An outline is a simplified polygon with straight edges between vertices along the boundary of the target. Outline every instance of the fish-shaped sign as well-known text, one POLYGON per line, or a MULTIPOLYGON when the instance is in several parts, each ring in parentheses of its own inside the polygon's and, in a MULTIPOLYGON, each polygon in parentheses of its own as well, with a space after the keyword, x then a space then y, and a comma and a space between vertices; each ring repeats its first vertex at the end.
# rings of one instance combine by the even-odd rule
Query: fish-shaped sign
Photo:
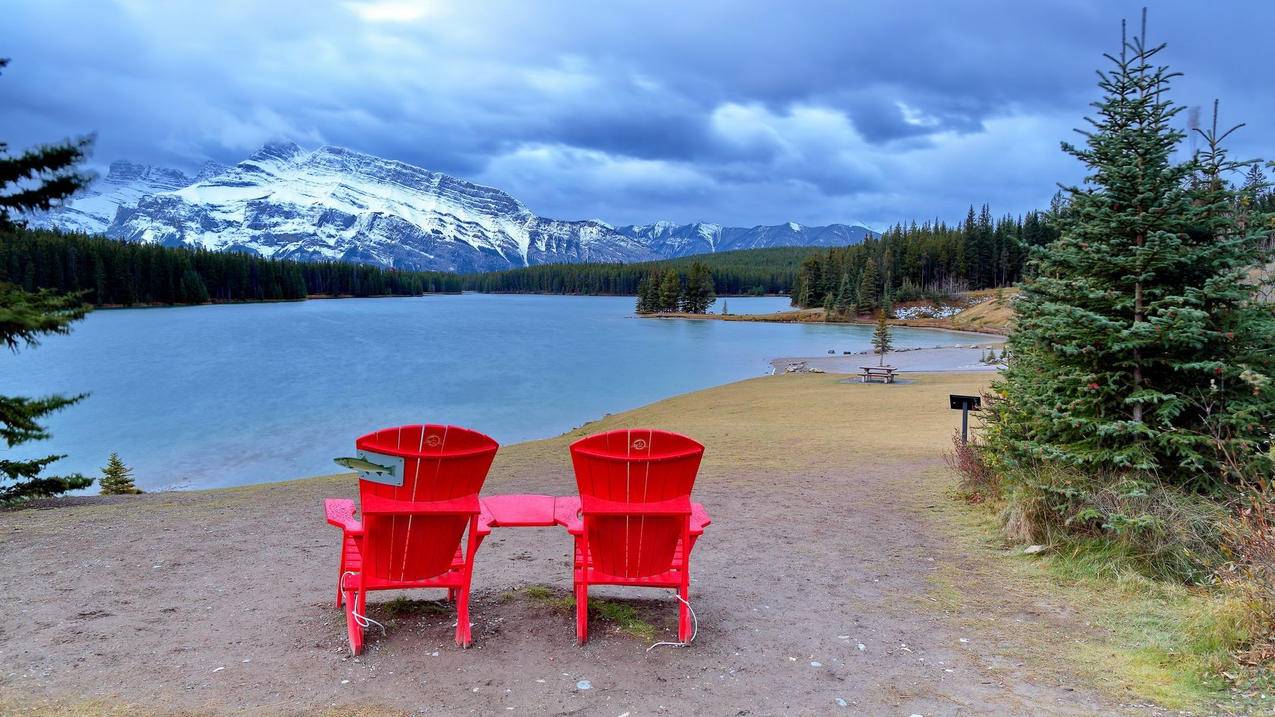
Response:
POLYGON ((404 461, 402 457, 386 455, 360 449, 357 456, 335 458, 334 462, 343 467, 357 472, 362 480, 394 486, 402 486, 404 479, 404 461))

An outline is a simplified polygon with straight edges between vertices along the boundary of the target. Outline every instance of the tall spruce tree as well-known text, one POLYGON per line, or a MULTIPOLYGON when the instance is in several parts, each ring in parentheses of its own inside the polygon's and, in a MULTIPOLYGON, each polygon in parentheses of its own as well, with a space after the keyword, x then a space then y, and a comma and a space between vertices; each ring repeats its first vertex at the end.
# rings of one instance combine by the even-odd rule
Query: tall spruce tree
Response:
POLYGON ((1269 463, 1258 448, 1270 431, 1275 402, 1271 345, 1275 345, 1275 314, 1255 300, 1258 287, 1242 281, 1246 272, 1265 258, 1259 234, 1239 229, 1238 199, 1221 176, 1235 167, 1216 146, 1222 138, 1213 132, 1213 156, 1176 164, 1171 157, 1185 135, 1171 125, 1179 109, 1167 97, 1173 73, 1156 60, 1164 45, 1147 45, 1145 12, 1141 32, 1122 46, 1098 81, 1103 93, 1082 148, 1064 142, 1063 149, 1087 166, 1086 186, 1068 188, 1066 209, 1057 215, 1061 236, 1035 255, 1032 275, 1016 304, 1016 325, 1008 343, 1013 356, 1003 377, 996 382, 988 416, 988 444, 1010 464, 1057 461, 1101 474, 1138 473, 1201 489, 1215 488, 1233 475, 1224 462, 1269 463))
MULTIPOLYGON (((13 230, 22 214, 49 209, 85 186, 90 179, 75 168, 85 155, 88 140, 38 147, 14 156, 8 156, 6 143, 0 142, 0 231, 13 230)), ((82 318, 89 310, 79 295, 42 291, 32 292, 10 283, 0 282, 0 343, 15 352, 21 347, 35 347, 42 335, 67 333, 71 323, 82 318)), ((0 502, 61 494, 68 490, 90 486, 92 480, 79 475, 40 476, 45 467, 65 456, 57 455, 25 459, 11 457, 11 452, 0 459, 0 502)), ((84 397, 52 395, 38 398, 0 396, 0 435, 10 450, 27 442, 48 439, 49 433, 39 422, 45 416, 80 400, 84 397)), ((0 69, 7 65, 8 60, 0 60, 0 69)))
POLYGON ((685 290, 682 296, 682 311, 690 313, 705 313, 716 298, 715 288, 712 274, 708 267, 701 262, 697 261, 691 265, 685 290))
POLYGON ((843 271, 834 303, 834 309, 837 314, 844 317, 849 314, 852 306, 853 295, 849 273, 843 271))
POLYGON ((869 313, 878 306, 880 286, 880 281, 875 260, 870 259, 866 264, 862 273, 856 295, 856 312, 860 314, 869 313))
POLYGON ((661 278, 658 295, 659 305, 658 310, 662 312, 677 312, 682 291, 681 278, 675 270, 668 270, 661 278))
POLYGON ((648 314, 653 313, 652 290, 652 275, 648 274, 643 276, 638 285, 635 311, 639 314, 648 314))
MULTIPOLYGON (((43 417, 82 399, 84 395, 72 396, 51 395, 37 398, 14 396, 0 396, 0 435, 10 451, 0 459, 0 503, 29 498, 50 496, 91 485, 92 479, 80 475, 54 476, 40 476, 45 467, 65 456, 55 455, 25 459, 12 457, 12 449, 24 443, 47 439, 50 434, 39 422, 43 417)), ((15 352, 20 346, 35 347, 42 335, 68 333, 70 324, 84 316, 88 309, 77 296, 60 295, 48 291, 28 292, 12 284, 0 283, 0 342, 15 352)))

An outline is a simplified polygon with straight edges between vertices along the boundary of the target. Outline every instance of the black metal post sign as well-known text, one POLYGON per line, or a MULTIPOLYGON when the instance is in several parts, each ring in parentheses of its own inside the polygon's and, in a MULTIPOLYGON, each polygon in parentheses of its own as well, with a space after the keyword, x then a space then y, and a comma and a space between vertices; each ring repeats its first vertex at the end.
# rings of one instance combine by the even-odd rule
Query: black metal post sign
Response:
POLYGON ((979 410, 981 407, 981 398, 977 396, 961 395, 953 394, 949 396, 951 410, 962 410, 962 445, 966 445, 968 441, 968 412, 971 410, 979 410))

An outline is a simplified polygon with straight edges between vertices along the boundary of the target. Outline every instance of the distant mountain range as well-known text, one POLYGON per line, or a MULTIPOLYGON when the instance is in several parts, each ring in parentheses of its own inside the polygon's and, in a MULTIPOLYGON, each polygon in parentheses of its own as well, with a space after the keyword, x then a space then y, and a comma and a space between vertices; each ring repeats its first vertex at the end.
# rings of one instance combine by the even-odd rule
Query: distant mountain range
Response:
POLYGON ((247 252, 275 258, 352 261, 405 269, 477 272, 551 263, 630 262, 740 249, 787 246, 840 246, 861 242, 872 230, 858 225, 803 226, 795 223, 741 228, 705 223, 677 225, 667 222, 616 227, 594 220, 568 221, 539 217, 505 192, 399 162, 328 145, 309 152, 291 143, 270 143, 232 167, 209 162, 192 178, 179 171, 120 161, 111 164, 108 174, 85 194, 33 220, 34 225, 105 235, 118 240, 247 252))

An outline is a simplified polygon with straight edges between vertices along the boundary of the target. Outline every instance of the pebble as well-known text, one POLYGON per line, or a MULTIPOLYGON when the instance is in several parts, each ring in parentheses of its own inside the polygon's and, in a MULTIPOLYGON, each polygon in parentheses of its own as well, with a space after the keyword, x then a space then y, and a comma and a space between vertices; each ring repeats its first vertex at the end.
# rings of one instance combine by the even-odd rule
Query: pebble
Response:
POLYGON ((857 646, 858 650, 862 651, 866 651, 866 646, 862 643, 858 643, 857 646))
POLYGON ((822 667, 822 663, 817 661, 810 661, 810 666, 815 668, 822 667))
POLYGON ((838 706, 843 708, 848 707, 847 701, 841 697, 836 697, 834 701, 838 706))
POLYGON ((965 638, 959 638, 959 642, 963 644, 970 642, 969 641, 969 640, 965 638))
POLYGON ((1041 545, 1032 545, 1027 547, 1022 551, 1026 554, 1036 554, 1041 552, 1045 550, 1045 546, 1041 545))
POLYGON ((581 680, 576 683, 576 688, 579 690, 587 690, 592 689, 591 681, 587 680, 581 680))

